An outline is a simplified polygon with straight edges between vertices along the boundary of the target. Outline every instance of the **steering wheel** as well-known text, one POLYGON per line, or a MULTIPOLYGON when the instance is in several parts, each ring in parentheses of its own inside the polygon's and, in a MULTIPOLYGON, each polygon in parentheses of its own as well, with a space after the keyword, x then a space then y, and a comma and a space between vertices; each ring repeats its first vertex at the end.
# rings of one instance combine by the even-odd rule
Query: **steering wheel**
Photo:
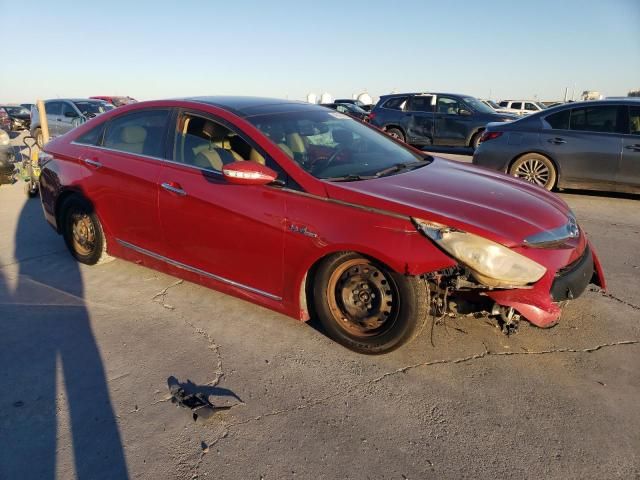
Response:
POLYGON ((317 174, 323 171, 328 168, 339 155, 346 150, 345 146, 338 145, 333 153, 329 157, 325 158, 320 158, 314 162, 311 168, 311 174, 317 174))

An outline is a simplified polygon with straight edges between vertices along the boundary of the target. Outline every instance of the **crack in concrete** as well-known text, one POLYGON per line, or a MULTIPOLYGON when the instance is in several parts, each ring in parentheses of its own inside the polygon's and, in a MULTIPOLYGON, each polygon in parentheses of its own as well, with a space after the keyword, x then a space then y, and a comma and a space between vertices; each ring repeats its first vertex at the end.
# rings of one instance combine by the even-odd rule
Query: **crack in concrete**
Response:
POLYGON ((591 353, 606 348, 627 345, 634 345, 640 343, 640 340, 624 340, 620 341, 601 344, 591 347, 580 349, 566 347, 546 350, 517 352, 511 351, 505 351, 493 352, 486 348, 483 352, 452 359, 441 359, 411 364, 383 374, 370 380, 353 385, 345 391, 336 392, 300 405, 276 410, 227 425, 227 431, 232 428, 261 420, 265 418, 307 409, 326 402, 335 398, 349 394, 361 388, 378 383, 389 377, 396 375, 400 373, 405 373, 416 368, 447 364, 459 364, 481 359, 490 356, 509 356, 532 355, 542 355, 564 353, 591 353))
POLYGON ((603 291, 600 291, 600 293, 603 297, 611 299, 617 302, 625 305, 631 308, 636 310, 640 310, 640 306, 633 304, 614 295, 603 291))
POLYGON ((161 304, 165 308, 170 310, 174 310, 176 308, 171 305, 165 302, 166 298, 169 289, 179 285, 183 283, 183 280, 180 279, 169 285, 159 292, 154 295, 151 300, 154 302, 161 304))

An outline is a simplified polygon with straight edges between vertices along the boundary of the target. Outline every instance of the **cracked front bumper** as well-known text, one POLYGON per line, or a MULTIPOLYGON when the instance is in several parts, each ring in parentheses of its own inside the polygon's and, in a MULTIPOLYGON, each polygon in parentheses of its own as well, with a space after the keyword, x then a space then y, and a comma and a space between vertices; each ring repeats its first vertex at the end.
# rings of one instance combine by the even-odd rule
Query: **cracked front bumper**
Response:
POLYGON ((579 257, 572 261, 561 262, 562 258, 568 256, 561 251, 546 251, 546 263, 544 250, 535 252, 536 260, 548 268, 547 274, 530 289, 498 290, 487 292, 487 296, 500 305, 512 307, 532 324, 542 328, 548 328, 556 324, 560 318, 561 312, 561 307, 559 303, 576 298, 582 294, 590 283, 594 284, 604 289, 606 288, 603 272, 598 258, 589 241, 583 237, 582 247, 572 251, 582 251, 579 257))

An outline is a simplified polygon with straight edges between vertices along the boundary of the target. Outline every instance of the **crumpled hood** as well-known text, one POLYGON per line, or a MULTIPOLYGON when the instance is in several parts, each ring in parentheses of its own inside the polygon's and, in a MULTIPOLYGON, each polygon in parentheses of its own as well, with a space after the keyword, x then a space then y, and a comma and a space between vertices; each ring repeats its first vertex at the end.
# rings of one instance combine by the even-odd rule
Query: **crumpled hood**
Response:
POLYGON ((446 160, 436 157, 432 163, 412 171, 371 180, 327 184, 327 193, 331 198, 391 212, 437 222, 486 237, 508 246, 521 245, 527 236, 559 227, 567 223, 570 210, 566 203, 557 196, 543 189, 510 176, 476 166, 446 160))

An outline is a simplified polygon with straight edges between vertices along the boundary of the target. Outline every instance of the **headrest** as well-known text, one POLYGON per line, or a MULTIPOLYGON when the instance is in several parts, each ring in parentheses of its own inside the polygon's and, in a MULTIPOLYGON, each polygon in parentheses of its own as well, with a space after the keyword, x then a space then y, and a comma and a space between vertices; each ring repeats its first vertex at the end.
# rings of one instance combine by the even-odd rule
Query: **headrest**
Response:
POLYGON ((137 144, 142 143, 145 141, 147 133, 145 128, 140 126, 132 125, 130 126, 122 127, 120 134, 121 141, 125 143, 132 144, 137 144))
POLYGON ((337 143, 344 145, 351 145, 353 141, 353 133, 348 130, 340 128, 332 130, 331 135, 332 133, 332 139, 337 143))
POLYGON ((212 141, 216 142, 221 141, 226 138, 228 134, 228 130, 226 128, 219 125, 213 122, 207 121, 203 127, 203 134, 208 137, 212 141))

